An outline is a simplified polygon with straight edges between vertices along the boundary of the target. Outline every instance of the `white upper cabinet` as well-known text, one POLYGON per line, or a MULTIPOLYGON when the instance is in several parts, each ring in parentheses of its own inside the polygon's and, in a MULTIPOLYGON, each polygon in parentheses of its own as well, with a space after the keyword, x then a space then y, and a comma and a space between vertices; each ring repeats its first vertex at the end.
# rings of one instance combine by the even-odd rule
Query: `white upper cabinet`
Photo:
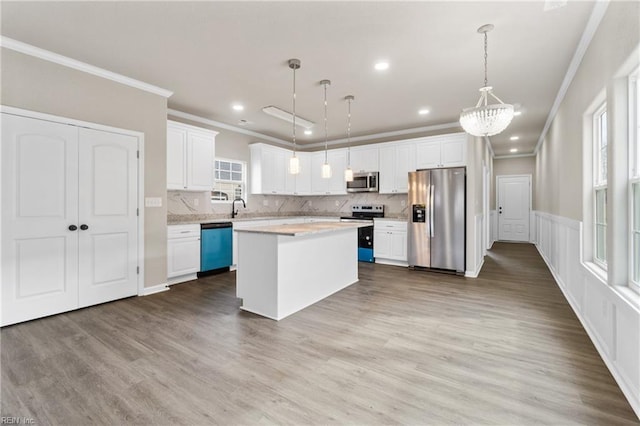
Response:
POLYGON ((215 148, 215 139, 217 132, 199 128, 168 120, 167 127, 167 189, 198 191, 209 191, 213 188, 215 148))
POLYGON ((379 171, 379 150, 377 146, 361 146, 357 147, 350 148, 350 159, 351 167, 354 172, 372 172, 379 171))
POLYGON ((251 157, 251 194, 282 194, 293 193, 292 183, 289 180, 288 167, 289 155, 290 151, 284 149, 260 143, 250 145, 251 157))
POLYGON ((450 135, 441 135, 420 139, 416 141, 416 169, 424 169, 446 167, 455 167, 466 166, 466 152, 467 136, 464 132, 450 135))
POLYGON ((380 148, 379 193, 408 193, 408 172, 415 170, 416 158, 415 154, 416 148, 415 144, 410 143, 386 145, 380 148))
MULTIPOLYGON (((466 133, 452 134, 372 145, 354 147, 350 149, 351 168, 355 172, 379 172, 379 192, 388 194, 408 192, 408 172, 419 169, 466 166, 466 133)), ((322 166, 325 161, 325 151, 309 152, 296 152, 300 162, 300 173, 292 176, 287 168, 294 151, 262 143, 250 144, 251 158, 251 185, 250 190, 252 194, 297 195, 337 195, 346 194, 346 184, 344 180, 344 172, 348 164, 349 151, 345 148, 328 150, 326 156, 332 170, 332 178, 326 179, 321 177, 322 166)), ((173 138, 176 142, 176 156, 181 152, 179 142, 187 139, 177 131, 173 138)), ((167 174, 179 176, 182 172, 178 170, 167 174)))
POLYGON ((300 173, 297 175, 295 175, 294 195, 311 195, 311 179, 312 175, 311 170, 311 153, 297 152, 296 155, 299 159, 300 165, 300 173))
POLYGON ((331 178, 326 179, 321 177, 322 167, 325 161, 325 152, 321 151, 312 153, 311 158, 311 193, 314 195, 335 195, 346 194, 346 184, 344 180, 344 173, 347 163, 347 149, 334 149, 327 152, 327 160, 331 167, 332 173, 331 178))

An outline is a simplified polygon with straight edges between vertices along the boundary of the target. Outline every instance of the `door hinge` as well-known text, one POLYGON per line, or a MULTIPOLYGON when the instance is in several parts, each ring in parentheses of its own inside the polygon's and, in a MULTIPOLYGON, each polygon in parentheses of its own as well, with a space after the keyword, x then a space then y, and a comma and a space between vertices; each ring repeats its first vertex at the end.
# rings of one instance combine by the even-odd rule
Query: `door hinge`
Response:
POLYGON ((136 271, 137 274, 141 273, 140 272, 140 268, 141 267, 137 266, 136 271))
POLYGON ((139 208, 137 208, 136 211, 136 215, 139 216, 139 208))
POLYGON ((136 154, 138 159, 140 158, 140 152, 138 149, 136 154))

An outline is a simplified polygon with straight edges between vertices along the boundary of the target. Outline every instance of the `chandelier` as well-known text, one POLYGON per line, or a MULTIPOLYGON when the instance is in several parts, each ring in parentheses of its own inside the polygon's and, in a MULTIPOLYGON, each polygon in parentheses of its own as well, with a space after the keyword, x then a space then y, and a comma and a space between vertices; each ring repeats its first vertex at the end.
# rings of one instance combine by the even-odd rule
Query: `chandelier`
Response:
POLYGON ((501 133, 510 123, 514 115, 514 106, 501 101, 497 96, 493 94, 493 88, 488 85, 487 70, 487 33, 495 27, 491 24, 487 24, 478 28, 477 32, 484 35, 484 86, 479 89, 481 95, 479 100, 475 107, 465 108, 460 115, 460 124, 466 132, 474 136, 491 136, 501 133), (489 104, 490 96, 499 102, 495 104, 489 104))

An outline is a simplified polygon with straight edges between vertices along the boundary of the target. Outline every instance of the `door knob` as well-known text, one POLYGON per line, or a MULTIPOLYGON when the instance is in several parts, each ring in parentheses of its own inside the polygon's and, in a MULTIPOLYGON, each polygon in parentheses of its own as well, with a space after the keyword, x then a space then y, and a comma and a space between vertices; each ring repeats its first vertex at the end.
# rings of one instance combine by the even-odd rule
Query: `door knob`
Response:
POLYGON ((71 225, 67 228, 71 231, 74 231, 78 229, 76 225, 71 225))
POLYGON ((81 230, 85 230, 89 229, 88 225, 84 224, 83 223, 80 227, 81 230))

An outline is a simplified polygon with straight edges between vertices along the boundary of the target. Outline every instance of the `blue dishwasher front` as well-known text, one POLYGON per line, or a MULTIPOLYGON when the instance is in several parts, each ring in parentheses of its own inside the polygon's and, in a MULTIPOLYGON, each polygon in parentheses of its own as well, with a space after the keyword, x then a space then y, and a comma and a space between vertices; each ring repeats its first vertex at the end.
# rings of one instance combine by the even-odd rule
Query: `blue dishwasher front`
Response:
POLYGON ((229 267, 232 263, 232 256, 233 252, 232 247, 232 222, 222 222, 220 223, 209 223, 201 225, 201 272, 205 272, 229 267))

